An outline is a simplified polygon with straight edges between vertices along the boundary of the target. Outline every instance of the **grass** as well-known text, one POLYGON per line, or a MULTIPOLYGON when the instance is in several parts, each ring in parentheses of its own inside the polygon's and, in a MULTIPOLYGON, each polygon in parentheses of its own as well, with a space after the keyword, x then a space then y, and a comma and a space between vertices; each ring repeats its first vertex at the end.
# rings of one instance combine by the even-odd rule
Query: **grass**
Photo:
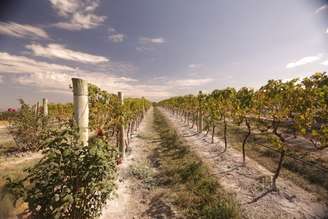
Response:
POLYGON ((21 202, 22 201, 17 202, 16 206, 15 207, 13 199, 14 198, 9 195, 5 195, 3 190, 6 182, 6 178, 9 177, 13 179, 21 178, 25 176, 23 171, 24 169, 33 165, 36 164, 37 160, 29 160, 16 165, 8 166, 4 167, 0 166, 0 219, 15 218, 17 214, 21 214, 27 208, 26 204, 21 202))
POLYGON ((130 165, 129 170, 129 174, 139 180, 141 180, 142 183, 145 188, 149 190, 153 188, 156 184, 156 181, 154 177, 155 174, 152 168, 151 169, 151 164, 148 162, 144 162, 134 165, 130 165))
MULTIPOLYGON (((328 181, 326 180, 328 177, 328 173, 317 169, 294 160, 294 159, 286 157, 283 164, 283 168, 281 172, 281 177, 285 178, 292 181, 297 185, 308 191, 315 192, 322 194, 322 195, 327 194, 328 188, 328 181)), ((275 171, 278 162, 279 156, 277 152, 261 146, 259 145, 264 145, 269 147, 273 147, 270 142, 269 136, 265 135, 258 135, 254 136, 252 133, 246 145, 246 155, 251 158, 255 160, 260 164, 266 168, 271 171, 275 171)), ((235 125, 230 124, 228 127, 228 144, 237 150, 241 151, 241 146, 242 140, 245 135, 247 131, 246 129, 235 125)), ((223 132, 223 124, 218 124, 216 135, 221 136, 223 132)), ((296 157, 301 156, 295 151, 288 151, 296 157)), ((302 158, 310 162, 312 162, 306 157, 302 158)))
POLYGON ((155 156, 160 160, 159 173, 158 180, 161 185, 167 187, 171 191, 169 195, 175 205, 184 213, 187 218, 223 218, 240 218, 238 205, 231 194, 225 193, 215 177, 211 175, 208 168, 194 153, 190 151, 188 145, 178 136, 174 130, 168 123, 164 117, 156 108, 155 110, 155 128, 159 133, 161 141, 160 147, 155 152, 155 156))

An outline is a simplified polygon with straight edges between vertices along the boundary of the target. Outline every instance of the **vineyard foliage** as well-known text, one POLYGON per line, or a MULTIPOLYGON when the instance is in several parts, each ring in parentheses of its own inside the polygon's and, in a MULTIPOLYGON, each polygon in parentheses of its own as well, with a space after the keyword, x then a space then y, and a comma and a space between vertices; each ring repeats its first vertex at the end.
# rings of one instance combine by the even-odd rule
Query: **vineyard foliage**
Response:
POLYGON ((11 129, 20 149, 37 151, 42 150, 43 158, 33 167, 26 170, 26 178, 13 180, 9 178, 6 187, 6 191, 18 200, 22 200, 28 203, 28 213, 34 218, 95 218, 99 215, 103 206, 112 195, 115 190, 116 173, 120 155, 117 147, 119 133, 119 126, 125 127, 128 131, 127 139, 131 138, 132 134, 138 127, 147 109, 151 106, 150 102, 143 98, 126 98, 122 105, 118 96, 102 90, 96 86, 89 84, 89 106, 90 110, 89 119, 90 138, 88 146, 83 146, 79 141, 78 128, 72 118, 73 104, 49 104, 49 114, 46 116, 42 114, 42 108, 38 110, 21 101, 21 107, 12 118, 11 129))
POLYGON ((77 130, 71 129, 66 129, 59 132, 52 132, 53 135, 48 138, 46 144, 47 148, 43 152, 45 156, 42 160, 33 167, 26 170, 27 175, 24 179, 16 181, 9 180, 6 189, 18 199, 22 199, 28 203, 29 212, 32 218, 70 218, 74 219, 87 218, 93 218, 98 217, 102 207, 115 190, 116 166, 117 149, 100 138, 96 138, 90 139, 89 146, 84 146, 78 142, 77 130))
POLYGON ((280 156, 277 168, 272 181, 272 188, 276 191, 276 180, 278 177, 286 151, 289 148, 285 138, 291 133, 295 138, 299 136, 312 143, 315 148, 320 149, 327 147, 328 141, 328 77, 326 73, 316 73, 311 76, 307 77, 302 80, 295 79, 287 81, 277 80, 271 80, 259 89, 255 90, 244 87, 238 90, 232 88, 228 88, 221 90, 216 90, 206 95, 201 93, 197 96, 190 95, 170 98, 162 101, 159 104, 173 113, 182 117, 189 123, 190 118, 193 124, 197 124, 201 114, 205 122, 206 136, 212 128, 212 143, 215 132, 215 128, 219 123, 223 123, 223 136, 225 148, 225 152, 227 148, 227 122, 233 122, 241 126, 245 125, 248 131, 246 134, 242 143, 243 161, 245 166, 245 147, 248 138, 252 132, 268 133, 271 137, 271 142, 280 152, 280 156))

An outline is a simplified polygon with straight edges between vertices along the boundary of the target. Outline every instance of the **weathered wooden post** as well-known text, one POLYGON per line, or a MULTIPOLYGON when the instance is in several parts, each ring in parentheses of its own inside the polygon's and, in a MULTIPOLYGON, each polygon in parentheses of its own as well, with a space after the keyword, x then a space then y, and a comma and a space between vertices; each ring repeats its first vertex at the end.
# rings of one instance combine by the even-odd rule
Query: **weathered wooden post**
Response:
POLYGON ((73 97, 74 120, 79 130, 79 135, 80 140, 83 144, 84 145, 88 145, 89 132, 88 128, 89 122, 89 116, 88 95, 88 85, 87 81, 77 78, 72 78, 73 86, 73 91, 74 99, 73 97))
POLYGON ((40 104, 38 100, 35 107, 35 115, 38 116, 40 107, 40 104))
MULTIPOLYGON (((125 152, 126 148, 125 143, 125 136, 124 121, 122 116, 120 123, 119 128, 118 144, 119 142, 119 150, 121 154, 121 158, 124 159, 125 157, 125 152)), ((118 92, 118 96, 119 100, 121 106, 123 106, 124 101, 123 97, 123 93, 122 92, 118 92)))
POLYGON ((44 116, 48 116, 48 100, 45 98, 43 98, 43 114, 44 116))
POLYGON ((202 112, 203 114, 202 109, 202 91, 199 91, 199 110, 198 115, 199 113, 198 120, 198 132, 201 133, 202 133, 203 129, 203 116, 202 112))

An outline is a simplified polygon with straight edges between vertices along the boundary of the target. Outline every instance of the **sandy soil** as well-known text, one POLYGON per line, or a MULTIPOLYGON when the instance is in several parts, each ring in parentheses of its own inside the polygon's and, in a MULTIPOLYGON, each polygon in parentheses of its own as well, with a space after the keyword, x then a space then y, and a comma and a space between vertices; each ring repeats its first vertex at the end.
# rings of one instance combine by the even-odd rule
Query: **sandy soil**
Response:
POLYGON ((8 127, 8 123, 4 122, 3 121, 0 125, 0 145, 3 144, 7 143, 11 143, 15 144, 14 140, 10 133, 9 132, 8 127))
MULTIPOLYGON (((174 208, 164 197, 165 191, 161 188, 157 187, 149 189, 142 182, 131 175, 130 172, 131 166, 136 166, 142 163, 152 162, 150 160, 152 152, 160 143, 157 139, 159 138, 158 134, 153 126, 154 122, 153 113, 153 109, 150 108, 141 124, 137 134, 130 143, 131 153, 127 155, 126 160, 119 166, 119 172, 117 196, 106 205, 102 213, 101 219, 121 219, 154 218, 177 218, 178 213, 174 208)), ((152 171, 156 172, 156 168, 150 165, 152 171)))
POLYGON ((279 188, 279 192, 273 192, 268 194, 254 203, 249 203, 255 198, 259 196, 269 189, 272 173, 251 159, 247 158, 247 167, 242 167, 242 158, 241 153, 231 147, 224 153, 222 153, 224 146, 223 142, 217 138, 214 139, 216 143, 212 144, 210 137, 204 137, 204 133, 200 134, 196 134, 196 129, 191 129, 179 119, 163 109, 161 111, 176 129, 178 133, 184 137, 192 150, 196 152, 206 164, 207 163, 213 173, 218 179, 219 183, 228 191, 236 195, 236 199, 239 201, 243 215, 248 218, 264 218, 268 219, 285 218, 321 218, 328 217, 328 204, 319 200, 316 194, 309 193, 291 182, 281 178, 276 182, 279 188))
POLYGON ((19 155, 21 156, 8 157, 0 158, 0 171, 5 169, 7 168, 11 168, 14 166, 22 164, 28 161, 36 160, 37 159, 41 159, 43 155, 42 154, 41 152, 26 152, 26 153, 19 155))

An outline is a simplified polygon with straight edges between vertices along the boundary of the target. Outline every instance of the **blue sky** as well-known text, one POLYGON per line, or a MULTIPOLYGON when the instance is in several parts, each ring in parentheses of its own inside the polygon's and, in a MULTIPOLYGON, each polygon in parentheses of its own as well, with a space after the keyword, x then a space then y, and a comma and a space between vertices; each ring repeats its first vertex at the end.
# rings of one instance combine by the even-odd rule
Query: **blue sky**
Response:
POLYGON ((209 91, 229 86, 240 87, 245 86, 257 88, 270 79, 287 79, 306 76, 318 71, 328 71, 328 1, 318 0, 232 0, 99 0, 2 0, 0 9, 0 108, 4 109, 17 105, 17 98, 23 98, 31 103, 46 97, 52 102, 71 102, 72 96, 69 87, 71 77, 81 77, 111 92, 123 91, 127 96, 144 96, 153 100, 159 100, 171 96, 189 93, 195 93, 199 90, 209 91))

